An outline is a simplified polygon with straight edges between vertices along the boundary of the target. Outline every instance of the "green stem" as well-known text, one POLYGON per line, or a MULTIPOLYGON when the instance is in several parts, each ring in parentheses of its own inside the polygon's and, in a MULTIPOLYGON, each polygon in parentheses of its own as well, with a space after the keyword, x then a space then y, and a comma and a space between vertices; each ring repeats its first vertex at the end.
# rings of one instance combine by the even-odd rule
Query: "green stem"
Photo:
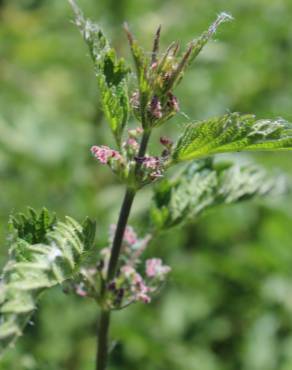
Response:
MULTIPOLYGON (((126 228, 132 205, 136 194, 136 190, 131 188, 127 188, 121 208, 111 250, 111 254, 107 274, 105 285, 103 286, 101 294, 104 295, 106 291, 106 284, 115 277, 117 270, 119 259, 124 233, 126 228)), ((102 310, 100 316, 98 331, 98 346, 96 360, 96 370, 105 370, 107 366, 108 352, 108 335, 110 323, 110 310, 102 310)), ((142 157, 145 155, 150 135, 150 131, 144 131, 139 150, 138 157, 142 157)), ((135 175, 137 176, 142 163, 137 162, 135 170, 135 175)))
MULTIPOLYGON (((138 157, 143 157, 145 155, 146 151, 150 136, 150 130, 144 130, 144 134, 143 134, 139 150, 138 155, 138 157)), ((138 162, 136 167, 136 171, 140 168, 141 164, 142 163, 138 162)))
POLYGON ((99 330, 98 335, 98 349, 96 357, 96 370, 106 369, 107 362, 108 348, 108 336, 110 321, 110 311, 101 311, 98 330, 99 330))
POLYGON ((127 188, 122 205, 119 217, 115 234, 112 246, 111 253, 108 270, 107 275, 107 282, 113 279, 115 275, 118 263, 118 259, 120 254, 120 251, 125 230, 130 212, 136 192, 134 190, 127 188))

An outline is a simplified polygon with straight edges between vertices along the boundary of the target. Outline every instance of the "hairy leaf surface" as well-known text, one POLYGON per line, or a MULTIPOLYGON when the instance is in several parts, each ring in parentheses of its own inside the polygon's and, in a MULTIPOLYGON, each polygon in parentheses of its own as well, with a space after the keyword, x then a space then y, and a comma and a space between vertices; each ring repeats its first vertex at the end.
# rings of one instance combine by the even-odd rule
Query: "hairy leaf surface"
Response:
POLYGON ((123 58, 118 58, 115 51, 110 45, 107 39, 98 25, 85 18, 76 4, 74 0, 69 0, 76 17, 75 21, 81 32, 85 41, 89 47, 90 53, 94 63, 97 80, 100 91, 103 110, 112 130, 118 145, 120 146, 123 130, 128 120, 129 112, 129 102, 127 84, 127 77, 129 70, 123 58))
POLYGON ((125 29, 128 39, 136 70, 139 91, 140 109, 140 118, 143 128, 145 128, 146 120, 145 116, 146 114, 146 109, 151 93, 151 85, 148 79, 147 74, 148 67, 150 62, 149 58, 133 36, 129 29, 127 24, 125 24, 125 29))
POLYGON ((176 179, 170 180, 165 179, 158 184, 154 189, 153 206, 152 204, 151 215, 152 221, 156 228, 161 229, 167 229, 174 226, 191 219, 195 219, 199 215, 205 210, 223 204, 229 204, 277 192, 280 193, 285 189, 285 182, 281 176, 276 180, 268 178, 264 170, 256 166, 224 163, 214 165, 211 159, 207 160, 202 160, 190 163, 176 179))
POLYGON ((225 22, 229 21, 233 19, 232 16, 227 13, 223 12, 218 15, 218 16, 216 20, 211 24, 207 31, 203 32, 200 36, 200 37, 192 41, 193 46, 191 50, 190 58, 189 63, 190 63, 197 57, 204 47, 212 37, 213 37, 217 30, 220 25, 225 22))
POLYGON ((27 323, 36 307, 41 293, 46 289, 62 283, 75 275, 82 260, 83 255, 90 250, 93 242, 95 230, 95 224, 87 219, 82 226, 68 216, 64 222, 58 221, 44 209, 39 215, 33 210, 29 210, 29 217, 21 214, 17 217, 11 219, 11 243, 9 260, 5 266, 0 280, 0 354, 21 335, 24 327, 27 323))
POLYGON ((242 115, 238 113, 231 113, 223 116, 203 121, 192 123, 187 126, 177 143, 173 153, 173 161, 177 162, 195 159, 219 153, 229 152, 250 151, 292 150, 292 124, 280 119, 273 120, 265 119, 258 120, 252 115, 242 115))

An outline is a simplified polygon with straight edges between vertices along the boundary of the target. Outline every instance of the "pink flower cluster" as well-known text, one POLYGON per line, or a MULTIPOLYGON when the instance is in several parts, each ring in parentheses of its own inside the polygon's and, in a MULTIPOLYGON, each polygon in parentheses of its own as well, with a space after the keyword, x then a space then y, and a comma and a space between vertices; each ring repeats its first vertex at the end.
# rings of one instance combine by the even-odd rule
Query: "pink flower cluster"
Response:
POLYGON ((171 268, 168 266, 162 264, 162 260, 158 258, 151 258, 153 259, 148 259, 146 262, 146 274, 148 277, 155 278, 162 278, 171 271, 171 268))
POLYGON ((161 282, 165 280, 167 274, 171 271, 170 267, 162 264, 162 260, 157 258, 153 258, 147 260, 145 264, 146 275, 144 279, 142 278, 141 274, 137 272, 134 266, 130 265, 125 265, 121 267, 120 271, 120 275, 119 279, 124 279, 124 283, 128 286, 127 292, 130 300, 135 301, 140 301, 144 303, 151 303, 151 294, 155 292, 159 287, 161 282))
POLYGON ((139 148, 139 145, 136 139, 132 138, 128 138, 126 142, 125 141, 124 146, 125 148, 134 152, 137 152, 139 148))
POLYGON ((119 152, 108 147, 103 145, 101 146, 92 146, 91 151, 95 158, 98 159, 101 164, 109 164, 109 163, 111 159, 120 160, 122 159, 122 157, 119 152))
POLYGON ((151 101, 150 104, 150 112, 154 118, 158 119, 162 118, 162 107, 160 102, 157 96, 154 96, 151 101))
POLYGON ((127 226, 123 237, 126 242, 130 245, 133 245, 137 243, 138 241, 137 235, 133 228, 131 226, 127 226))
POLYGON ((136 271, 134 267, 127 265, 125 265, 120 269, 122 276, 123 274, 126 280, 129 285, 130 291, 132 294, 132 300, 135 301, 140 301, 144 303, 150 303, 151 301, 151 297, 147 294, 152 291, 151 290, 145 283, 141 275, 136 271))
POLYGON ((170 119, 175 113, 179 112, 180 109, 177 97, 171 92, 167 92, 167 100, 162 106, 162 103, 158 96, 156 95, 153 96, 148 106, 148 110, 150 117, 150 118, 154 119, 154 121, 170 119))
MULTIPOLYGON (((163 265, 161 259, 155 258, 146 260, 144 267, 142 266, 143 275, 138 269, 141 264, 140 258, 150 240, 150 236, 147 236, 142 239, 138 238, 137 234, 131 226, 127 226, 123 238, 122 251, 120 260, 121 262, 117 277, 109 284, 108 291, 108 300, 111 307, 120 308, 134 302, 139 301, 145 303, 150 303, 152 294, 159 289, 161 283, 165 280, 166 276, 170 271, 170 267, 163 265)), ((105 279, 108 266, 111 250, 110 246, 101 250, 100 254, 102 262, 100 272, 105 279)), ((111 225, 110 232, 109 242, 111 245, 116 229, 116 225, 111 225)))
POLYGON ((153 169, 155 170, 159 167, 160 163, 160 159, 158 157, 150 156, 145 156, 143 159, 143 166, 146 168, 153 169))
POLYGON ((169 108, 175 112, 179 112, 180 109, 177 97, 170 92, 168 94, 168 98, 167 105, 169 108))
POLYGON ((146 156, 141 158, 137 158, 135 159, 141 163, 142 163, 142 168, 146 169, 147 170, 145 175, 146 179, 149 176, 150 180, 154 180, 163 176, 163 163, 161 159, 161 158, 153 156, 146 156))
MULTIPOLYGON (((140 239, 135 231, 131 226, 127 226, 123 238, 122 248, 119 268, 115 278, 107 284, 106 300, 102 299, 100 303, 107 306, 108 309, 120 309, 134 302, 150 303, 152 296, 161 286, 167 275, 171 271, 170 267, 163 265, 162 260, 158 258, 152 258, 147 260, 143 265, 140 259, 150 240, 150 235, 140 239)), ((98 264, 94 267, 90 267, 82 268, 80 272, 80 280, 74 287, 75 293, 82 297, 91 297, 98 299, 96 295, 97 289, 96 284, 104 284, 106 280, 109 261, 111 253, 111 247, 106 247, 101 250, 98 264)), ((110 229, 109 244, 111 245, 116 228, 113 224, 110 229)))
MULTIPOLYGON (((123 236, 123 242, 131 246, 135 245, 138 241, 138 238, 136 233, 133 228, 134 227, 128 226, 127 225, 123 236)), ((110 226, 109 235, 109 242, 111 243, 114 237, 114 235, 116 230, 116 226, 117 225, 113 224, 110 226)))

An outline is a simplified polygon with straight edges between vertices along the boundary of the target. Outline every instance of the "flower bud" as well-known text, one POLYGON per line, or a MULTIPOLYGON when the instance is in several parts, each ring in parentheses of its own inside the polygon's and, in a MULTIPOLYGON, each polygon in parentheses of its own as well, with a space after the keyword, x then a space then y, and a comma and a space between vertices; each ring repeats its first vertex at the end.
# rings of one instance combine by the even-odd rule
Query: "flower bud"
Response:
POLYGON ((161 104, 157 96, 155 94, 152 99, 150 103, 150 112, 153 117, 157 119, 160 119, 162 116, 162 109, 161 104))
POLYGON ((179 110, 179 105, 177 97, 175 96, 170 92, 167 93, 168 97, 167 106, 172 110, 176 112, 180 111, 179 110))
POLYGON ((173 144, 173 141, 169 138, 165 136, 161 136, 163 137, 160 137, 160 143, 164 146, 169 150, 170 150, 173 144))

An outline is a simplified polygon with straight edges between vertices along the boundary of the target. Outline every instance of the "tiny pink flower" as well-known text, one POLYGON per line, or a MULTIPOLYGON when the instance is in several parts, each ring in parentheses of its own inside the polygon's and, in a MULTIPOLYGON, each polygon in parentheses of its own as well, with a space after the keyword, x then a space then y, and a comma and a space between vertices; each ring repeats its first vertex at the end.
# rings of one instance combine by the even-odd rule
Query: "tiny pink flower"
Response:
POLYGON ((131 226, 127 226, 123 237, 124 241, 126 241, 129 245, 133 245, 133 244, 137 243, 138 240, 137 235, 134 230, 131 226))
POLYGON ((139 239, 135 245, 135 248, 133 248, 133 252, 130 257, 129 262, 130 265, 135 265, 139 260, 139 258, 142 254, 146 248, 148 244, 151 239, 151 235, 145 235, 147 236, 142 239, 139 239))
POLYGON ((112 154, 111 157, 117 160, 122 160, 122 156, 121 155, 118 151, 112 150, 112 154))
POLYGON ((133 277, 133 283, 132 290, 135 295, 135 299, 138 301, 142 301, 144 303, 150 303, 151 299, 147 294, 149 291, 150 293, 150 288, 146 286, 146 285, 143 279, 139 273, 135 273, 135 274, 133 277))
POLYGON ((119 152, 116 151, 106 146, 93 146, 91 149, 91 151, 95 158, 97 158, 101 164, 108 164, 110 159, 113 158, 117 160, 121 160, 122 158, 119 152))
POLYGON ((136 272, 134 276, 133 277, 133 283, 138 286, 140 290, 146 291, 146 287, 144 283, 143 279, 140 274, 136 272))
POLYGON ((141 135, 143 132, 143 128, 139 127, 138 127, 134 129, 128 130, 128 134, 130 138, 132 138, 136 139, 137 137, 141 136, 141 135))
POLYGON ((146 262, 146 275, 149 277, 164 277, 171 269, 170 267, 162 264, 162 260, 158 258, 151 258, 153 259, 148 259, 146 262))
POLYGON ((151 69, 153 70, 157 68, 158 66, 158 62, 155 62, 151 64, 151 69))
POLYGON ((158 119, 162 117, 162 109, 161 104, 157 96, 154 96, 151 101, 150 104, 150 111, 153 117, 156 117, 154 118, 158 119))
POLYGON ((168 149, 170 149, 172 147, 173 143, 171 139, 165 136, 161 136, 163 137, 160 137, 160 143, 168 149))
POLYGON ((121 273, 127 278, 131 277, 132 275, 136 273, 135 269, 132 266, 126 265, 121 268, 121 273))
POLYGON ((168 99, 169 97, 167 104, 170 108, 176 112, 178 112, 180 110, 178 101, 177 97, 170 92, 168 94, 168 99))
POLYGON ((141 293, 137 295, 137 300, 138 300, 146 304, 150 303, 151 301, 151 299, 147 294, 141 293))
POLYGON ((160 164, 159 162, 159 158, 151 156, 147 157, 147 156, 143 158, 143 165, 147 168, 153 169, 157 169, 157 168, 160 164))
POLYGON ((87 295, 87 293, 85 289, 84 288, 84 284, 80 283, 82 284, 78 284, 76 287, 76 294, 82 297, 86 297, 87 295))
MULTIPOLYGON (((127 226, 124 233, 123 239, 126 243, 130 245, 130 246, 135 244, 138 242, 138 238, 137 235, 134 230, 131 226, 127 226)), ((114 224, 113 223, 110 227, 110 242, 112 241, 116 230, 116 225, 114 224)))
POLYGON ((139 145, 137 141, 133 138, 129 138, 126 142, 126 146, 135 151, 137 151, 139 149, 139 145))

